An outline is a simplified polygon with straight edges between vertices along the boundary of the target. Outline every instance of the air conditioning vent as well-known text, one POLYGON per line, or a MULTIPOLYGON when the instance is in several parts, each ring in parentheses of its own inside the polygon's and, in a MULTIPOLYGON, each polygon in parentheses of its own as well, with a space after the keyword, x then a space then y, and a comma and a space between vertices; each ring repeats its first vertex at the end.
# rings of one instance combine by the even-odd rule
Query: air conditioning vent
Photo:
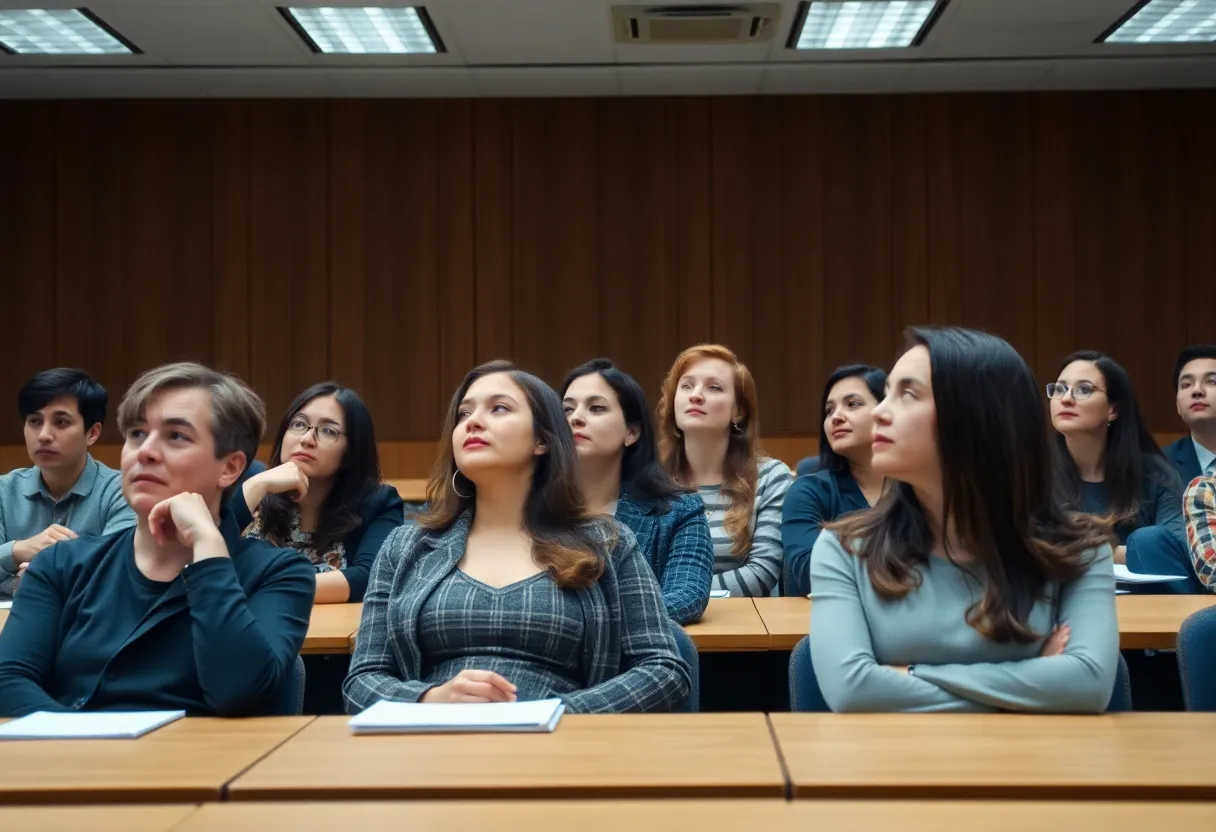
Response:
POLYGON ((751 3, 753 4, 685 6, 625 5, 611 7, 616 42, 623 43, 665 45, 717 44, 762 42, 771 39, 782 10, 781 3, 751 3))

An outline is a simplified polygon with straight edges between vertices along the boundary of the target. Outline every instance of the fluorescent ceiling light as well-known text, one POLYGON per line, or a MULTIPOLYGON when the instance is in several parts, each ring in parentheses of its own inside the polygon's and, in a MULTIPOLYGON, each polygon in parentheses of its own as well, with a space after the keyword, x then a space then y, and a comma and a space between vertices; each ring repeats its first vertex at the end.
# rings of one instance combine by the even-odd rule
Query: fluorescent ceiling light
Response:
POLYGON ((434 30, 424 9, 417 7, 288 7, 281 10, 303 35, 315 51, 327 54, 432 54, 444 51, 443 46, 434 30))
POLYGON ((800 13, 801 26, 796 26, 789 46, 798 49, 842 49, 897 48, 912 46, 919 42, 927 29, 927 24, 939 4, 939 0, 813 0, 803 3, 800 13))
POLYGON ((85 9, 0 9, 0 48, 12 53, 23 55, 125 55, 137 53, 136 49, 85 9))
POLYGON ((1148 0, 1136 6, 1099 41, 1124 44, 1210 42, 1216 41, 1216 0, 1148 0))

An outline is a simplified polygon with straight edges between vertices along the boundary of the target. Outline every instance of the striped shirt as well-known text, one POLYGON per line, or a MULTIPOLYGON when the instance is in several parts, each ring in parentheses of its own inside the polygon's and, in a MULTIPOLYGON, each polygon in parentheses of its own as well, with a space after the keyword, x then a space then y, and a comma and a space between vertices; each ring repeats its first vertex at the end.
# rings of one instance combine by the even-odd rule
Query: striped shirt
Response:
POLYGON ((729 590, 732 596, 768 596, 778 586, 783 567, 781 524, 784 497, 792 481, 791 472, 786 464, 776 459, 762 457, 759 461, 758 481, 750 525, 752 536, 750 549, 742 555, 732 554, 733 542, 724 525, 730 502, 721 495, 721 486, 699 486, 698 491, 704 504, 714 550, 714 590, 729 590))

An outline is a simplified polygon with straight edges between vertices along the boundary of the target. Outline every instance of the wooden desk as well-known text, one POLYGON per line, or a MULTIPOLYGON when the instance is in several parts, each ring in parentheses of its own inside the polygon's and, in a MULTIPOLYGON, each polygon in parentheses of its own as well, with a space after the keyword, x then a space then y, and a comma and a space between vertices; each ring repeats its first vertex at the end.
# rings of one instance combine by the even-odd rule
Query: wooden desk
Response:
POLYGON ((1140 832, 1147 829, 1167 829, 1173 832, 1208 832, 1212 826, 1211 809, 1200 803, 1170 803, 939 801, 806 801, 705 799, 650 801, 497 801, 451 802, 215 803, 204 805, 173 832, 261 832, 286 828, 298 832, 331 832, 336 829, 408 829, 412 832, 534 832, 539 829, 577 829, 587 832, 618 832, 622 830, 691 829, 700 832, 736 832, 749 829, 771 832, 887 832, 977 832, 1074 832, 1099 828, 1105 832, 1140 832))
POLYGON ((346 654, 352 650, 354 642, 354 634, 357 630, 361 619, 362 604, 317 604, 312 611, 309 626, 301 653, 306 654, 346 654))
POLYGON ((0 610, 0 630, 2 630, 4 625, 8 618, 10 613, 9 609, 5 608, 0 610))
POLYGON ((1216 604, 1216 595, 1125 595, 1116 597, 1120 635, 1120 645, 1122 649, 1176 649, 1177 631, 1185 618, 1194 612, 1216 604))
POLYGON ((769 635, 767 650, 791 650, 809 631, 811 601, 805 598, 795 597, 766 597, 754 599, 757 611, 769 635))
POLYGON ((1216 800, 1216 747, 1210 739, 1216 730, 1216 713, 1131 713, 1096 716, 1050 716, 999 714, 837 715, 773 713, 770 719, 797 798, 1000 799, 1216 800))
POLYGON ((0 749, 5 770, 0 782, 0 803, 116 803, 189 802, 220 799, 223 786, 312 721, 313 717, 276 717, 239 720, 188 717, 135 740, 4 741, 0 749))
POLYGON ((427 479, 394 479, 384 481, 396 489, 403 500, 408 503, 423 503, 426 499, 427 479))
POLYGON ((15 830, 22 832, 77 832, 88 829, 92 832, 167 832, 196 810, 195 805, 168 805, 164 806, 133 806, 111 807, 84 806, 68 807, 0 807, 0 829, 15 830))
MULTIPOLYGON (((1191 596, 1167 595, 1123 595, 1116 598, 1121 649, 1175 649, 1178 628, 1185 618, 1196 611, 1216 604, 1216 595, 1191 596)), ((800 598, 756 598, 754 604, 770 636, 769 650, 790 650, 803 637, 809 633, 812 600, 800 598)))
POLYGON ((321 717, 229 785, 231 800, 532 798, 719 797, 781 797, 786 784, 764 714, 727 714, 566 715, 553 734, 387 735, 353 737, 344 717, 321 717))
POLYGON ((697 622, 683 627, 700 652, 711 652, 760 651, 768 649, 769 635, 751 598, 711 599, 702 618, 697 622))

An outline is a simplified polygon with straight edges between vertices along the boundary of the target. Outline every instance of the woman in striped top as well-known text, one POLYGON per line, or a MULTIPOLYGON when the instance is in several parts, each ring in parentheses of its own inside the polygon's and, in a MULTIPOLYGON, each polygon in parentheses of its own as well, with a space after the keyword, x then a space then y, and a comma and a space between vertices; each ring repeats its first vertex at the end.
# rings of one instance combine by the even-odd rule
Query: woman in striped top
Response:
POLYGON ((664 381, 659 411, 660 448, 664 466, 677 481, 697 488, 704 503, 714 548, 714 590, 728 590, 732 596, 762 596, 774 593, 782 576, 781 520, 783 500, 791 481, 791 472, 783 462, 762 456, 758 446, 759 426, 758 398, 751 374, 730 349, 719 345, 700 345, 681 352, 664 381))

